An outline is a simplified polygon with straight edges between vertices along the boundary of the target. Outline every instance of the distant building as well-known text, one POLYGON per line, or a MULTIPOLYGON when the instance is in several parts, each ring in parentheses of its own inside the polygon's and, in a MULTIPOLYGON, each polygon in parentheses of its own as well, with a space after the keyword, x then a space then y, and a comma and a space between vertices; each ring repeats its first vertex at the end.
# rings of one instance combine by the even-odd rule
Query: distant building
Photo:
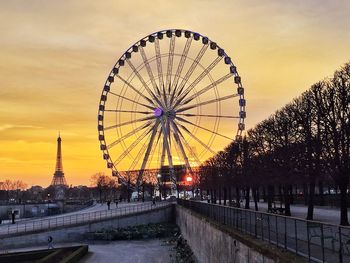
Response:
POLYGON ((35 195, 42 193, 44 189, 42 186, 36 185, 31 187, 27 190, 30 192, 35 195))

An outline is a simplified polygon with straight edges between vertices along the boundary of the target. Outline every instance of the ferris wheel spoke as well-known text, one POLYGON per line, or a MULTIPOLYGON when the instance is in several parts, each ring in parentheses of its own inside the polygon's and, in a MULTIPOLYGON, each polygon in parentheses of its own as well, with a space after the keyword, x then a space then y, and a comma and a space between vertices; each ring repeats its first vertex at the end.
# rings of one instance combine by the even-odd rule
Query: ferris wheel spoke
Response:
MULTIPOLYGON (((143 78, 140 74, 136 69, 134 65, 132 64, 130 60, 126 60, 131 69, 133 70, 137 77, 140 81, 144 87, 150 95, 154 100, 155 101, 160 105, 162 105, 162 104, 157 97, 152 91, 147 84, 143 78)), ((155 105, 153 101, 146 97, 147 99, 151 101, 153 105, 155 105)), ((141 96, 145 97, 144 95, 141 96)), ((142 92, 137 92, 140 93, 142 92)))
POLYGON ((141 118, 130 121, 125 122, 118 124, 106 127, 106 128, 103 129, 106 130, 107 130, 120 127, 131 124, 135 123, 149 120, 157 118, 154 116, 148 116, 150 117, 141 118))
POLYGON ((239 96, 238 94, 231 94, 233 95, 229 95, 219 98, 218 98, 203 102, 192 105, 178 109, 176 112, 177 113, 178 113, 191 109, 202 106, 207 105, 212 103, 216 103, 220 101, 222 101, 239 96))
POLYGON ((174 83, 173 81, 172 86, 171 92, 172 91, 177 87, 179 79, 181 75, 181 73, 183 69, 187 56, 188 53, 191 45, 192 39, 193 38, 188 38, 186 42, 185 46, 181 55, 180 61, 178 65, 174 79, 174 83))
POLYGON ((150 66, 145 52, 142 46, 139 47, 139 48, 141 55, 141 56, 146 67, 147 72, 152 84, 154 90, 157 95, 160 96, 160 92, 155 80, 154 75, 150 66))
POLYGON ((201 129, 209 132, 213 134, 218 135, 229 140, 232 140, 232 138, 230 138, 215 131, 213 131, 204 127, 201 126, 194 123, 192 123, 192 122, 177 116, 176 119, 178 119, 180 121, 184 122, 201 129))
POLYGON ((180 103, 195 87, 205 76, 207 76, 210 71, 220 62, 221 58, 222 57, 217 57, 208 67, 204 69, 202 73, 183 91, 184 86, 181 91, 180 89, 177 96, 178 97, 177 101, 180 103))
MULTIPOLYGON (((134 100, 132 100, 126 97, 115 93, 110 91, 109 93, 113 95, 121 98, 131 102, 137 104, 141 106, 143 106, 152 110, 154 110, 154 107, 149 106, 147 105, 134 100)), ((151 103, 153 104, 152 100, 151 103)))
POLYGON ((201 163, 200 160, 196 154, 192 149, 185 138, 181 131, 178 127, 176 123, 175 122, 174 120, 173 123, 175 126, 180 136, 180 141, 182 138, 183 143, 188 150, 188 151, 193 158, 194 156, 194 158, 198 165, 201 163))
MULTIPOLYGON (((177 93, 176 91, 176 87, 173 92, 174 94, 172 97, 173 99, 175 96, 175 91, 177 94, 176 97, 179 95, 191 76, 195 69, 199 63, 201 59, 205 53, 208 47, 208 45, 204 45, 199 52, 182 80, 179 86, 178 85, 178 89, 177 93)), ((172 105, 172 100, 171 103, 172 105)))
POLYGON ((164 87, 163 73, 161 59, 160 49, 159 40, 160 39, 156 38, 155 43, 156 58, 157 62, 157 67, 159 79, 159 87, 164 87))
POLYGON ((160 122, 158 119, 152 129, 152 133, 150 138, 150 142, 149 143, 145 154, 142 163, 141 168, 140 168, 137 180, 137 186, 139 186, 140 180, 141 179, 149 157, 153 144, 158 128, 160 122))
MULTIPOLYGON (((152 155, 154 155, 154 151, 155 153, 157 146, 158 148, 158 143, 159 145, 159 150, 161 146, 161 141, 160 143, 162 134, 161 126, 160 129, 158 133, 158 137, 154 148, 152 151, 152 155)), ((160 149, 158 152, 158 157, 157 164, 159 160, 160 149)))
POLYGON ((119 138, 113 142, 111 144, 107 145, 107 149, 109 149, 113 147, 121 142, 125 140, 139 131, 140 131, 150 126, 153 121, 154 120, 152 120, 133 130, 119 138))
POLYGON ((203 142, 198 138, 192 134, 192 132, 188 130, 185 126, 179 123, 174 122, 185 131, 194 139, 206 149, 212 153, 214 155, 217 153, 213 151, 208 145, 203 142))
POLYGON ((213 82, 212 83, 201 90, 197 92, 183 101, 178 101, 176 104, 176 106, 180 105, 184 105, 188 103, 194 99, 195 98, 201 95, 210 90, 216 86, 223 82, 231 77, 231 75, 229 72, 228 74, 213 82))
POLYGON ((238 119, 241 117, 237 116, 232 116, 218 115, 214 115, 198 114, 187 114, 177 113, 177 115, 188 117, 205 117, 222 118, 232 118, 237 119, 238 117, 238 119))
POLYGON ((148 144, 147 141, 145 141, 142 146, 138 153, 134 159, 132 163, 129 168, 129 171, 134 170, 137 163, 140 159, 143 153, 146 151, 147 145, 148 144))
MULTIPOLYGON (((116 76, 123 82, 128 86, 135 92, 151 104, 154 105, 155 105, 154 102, 143 94, 136 88, 133 85, 123 78, 118 74, 116 76)), ((145 86, 145 87, 149 94, 153 97, 155 96, 151 90, 150 90, 148 86, 145 86)), ((142 78, 136 70, 135 68, 134 70, 136 73, 136 75, 140 76, 142 78)), ((128 60, 127 61, 128 63, 132 63, 128 60)))
POLYGON ((160 164, 160 168, 164 166, 165 158, 165 150, 166 152, 165 142, 163 138, 162 143, 162 148, 161 155, 160 164))
POLYGON ((166 81, 166 85, 165 85, 168 90, 169 95, 170 94, 171 88, 171 79, 173 63, 174 53, 175 43, 175 39, 177 39, 173 36, 172 35, 170 42, 169 52, 168 59, 167 70, 166 81))
POLYGON ((162 89, 163 91, 163 98, 165 106, 168 107, 168 101, 166 93, 165 87, 164 85, 162 89))
POLYGON ((192 170, 187 156, 181 141, 180 138, 177 128, 174 123, 175 122, 171 121, 171 125, 173 129, 173 134, 175 139, 175 143, 178 145, 181 154, 184 159, 185 163, 186 166, 188 171, 192 174, 192 170))
POLYGON ((114 165, 118 165, 135 147, 151 132, 153 128, 146 130, 126 149, 124 151, 118 158, 114 163, 114 165))
POLYGON ((114 112, 129 113, 138 113, 147 115, 148 114, 152 114, 153 112, 138 111, 126 110, 113 110, 105 109, 106 112, 114 112))
POLYGON ((169 132, 171 132, 167 129, 166 125, 163 120, 161 121, 163 136, 163 141, 165 148, 165 152, 167 153, 168 161, 170 176, 171 180, 173 184, 172 186, 173 190, 176 190, 176 179, 174 171, 172 156, 171 150, 170 149, 168 140, 169 132))
POLYGON ((160 49, 159 40, 160 39, 156 38, 155 43, 155 48, 157 64, 157 68, 159 80, 159 86, 162 91, 163 96, 163 100, 166 107, 167 107, 168 104, 167 99, 164 82, 163 77, 163 71, 162 67, 160 49))

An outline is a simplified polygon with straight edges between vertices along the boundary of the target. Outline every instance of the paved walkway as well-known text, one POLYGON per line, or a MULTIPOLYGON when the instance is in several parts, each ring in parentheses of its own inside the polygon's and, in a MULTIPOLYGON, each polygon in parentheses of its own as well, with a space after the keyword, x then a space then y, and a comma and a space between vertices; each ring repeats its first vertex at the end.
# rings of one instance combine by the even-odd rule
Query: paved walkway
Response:
MULTIPOLYGON (((337 208, 325 206, 315 206, 314 209, 314 216, 313 220, 316 221, 338 225, 340 222, 340 208, 337 208)), ((307 213, 307 206, 299 204, 297 205, 291 205, 291 216, 297 218, 306 219, 307 213)), ((267 212, 268 204, 264 202, 258 202, 258 207, 259 211, 266 212, 267 212)), ((250 202, 250 209, 254 211, 254 202, 250 202)), ((350 208, 348 211, 348 216, 350 222, 350 208)), ((245 201, 244 203, 244 200, 241 204, 242 208, 244 208, 245 201)), ((208 202, 206 201, 201 201, 206 203, 208 202)), ((277 208, 280 205, 276 205, 277 208)), ((223 200, 222 203, 223 205, 223 200)))
POLYGON ((166 202, 159 202, 156 206, 152 206, 152 202, 135 202, 133 203, 122 203, 116 208, 109 210, 107 209, 107 205, 103 205, 99 204, 92 207, 88 210, 85 209, 83 210, 70 213, 52 216, 40 218, 36 218, 25 220, 19 221, 15 224, 6 224, 0 225, 0 236, 6 236, 17 233, 29 232, 34 231, 43 231, 54 228, 59 227, 73 225, 95 221, 127 214, 137 212, 143 211, 147 211, 159 207, 166 206, 170 203, 166 202))
MULTIPOLYGON (((62 217, 70 215, 74 215, 83 213, 101 211, 108 210, 108 207, 106 203, 97 203, 85 208, 71 212, 49 216, 25 218, 16 219, 16 222, 28 221, 45 219, 50 218, 62 217)), ((130 203, 124 202, 118 204, 118 208, 140 204, 143 202, 132 202, 130 203)), ((12 222, 9 218, 8 220, 4 220, 2 221, 2 225, 12 224, 10 223, 12 222)), ((116 208, 116 204, 115 203, 111 203, 111 209, 115 209, 116 208)))
MULTIPOLYGON (((115 262, 126 263, 170 263, 175 262, 175 251, 172 246, 159 239, 151 239, 149 240, 141 240, 119 241, 94 241, 87 243, 66 243, 54 244, 55 248, 71 246, 83 245, 87 244, 89 247, 89 252, 79 263, 111 263, 115 262)), ((47 246, 39 246, 35 247, 29 247, 17 249, 12 249, 6 250, 6 253, 41 250, 42 249, 47 249, 47 246)))
MULTIPOLYGON (((329 207, 325 207, 315 206, 314 211, 314 220, 317 221, 335 224, 339 224, 340 222, 340 210, 339 208, 329 207)), ((306 219, 307 213, 307 206, 303 205, 291 205, 291 211, 292 217, 296 217, 304 219, 306 219)), ((259 202, 258 205, 259 211, 263 211, 266 212, 268 207, 267 203, 259 202)), ((250 207, 252 209, 254 209, 254 202, 251 202, 250 207)), ((350 212, 349 210, 348 214, 349 220, 350 218, 350 212)))
POLYGON ((105 242, 98 244, 89 244, 89 254, 84 257, 81 261, 81 263, 94 263, 117 262, 124 263, 122 262, 131 263, 170 263, 176 261, 172 260, 175 256, 171 246, 166 244, 161 240, 157 239, 153 240, 128 241, 121 241, 105 242))

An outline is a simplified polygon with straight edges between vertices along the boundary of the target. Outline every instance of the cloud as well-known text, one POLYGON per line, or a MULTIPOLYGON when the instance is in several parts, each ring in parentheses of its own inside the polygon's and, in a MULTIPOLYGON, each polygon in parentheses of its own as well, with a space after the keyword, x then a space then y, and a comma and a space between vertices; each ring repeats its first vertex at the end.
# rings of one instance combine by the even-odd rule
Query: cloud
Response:
POLYGON ((0 131, 3 131, 11 129, 17 129, 21 128, 26 129, 41 129, 42 127, 31 125, 23 125, 7 124, 2 124, 4 125, 0 125, 0 131))

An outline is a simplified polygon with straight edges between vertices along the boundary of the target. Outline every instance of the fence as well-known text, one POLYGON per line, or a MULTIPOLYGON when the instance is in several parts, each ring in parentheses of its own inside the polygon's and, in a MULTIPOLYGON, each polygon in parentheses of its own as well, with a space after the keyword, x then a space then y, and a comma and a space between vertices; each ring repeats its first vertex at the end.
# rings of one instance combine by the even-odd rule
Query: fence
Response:
POLYGON ((178 199, 178 204, 190 209, 213 220, 238 230, 244 233, 290 251, 298 255, 306 258, 311 262, 316 262, 343 263, 350 262, 350 227, 341 226, 279 215, 219 205, 187 200, 178 199))
POLYGON ((44 219, 29 220, 16 222, 16 224, 0 225, 0 239, 10 235, 19 234, 36 231, 43 231, 53 229, 60 227, 68 226, 72 226, 85 223, 89 223, 121 216, 140 212, 145 211, 149 211, 170 206, 172 205, 168 202, 162 202, 155 205, 150 203, 137 205, 132 205, 114 209, 108 210, 102 210, 93 212, 77 213, 71 215, 48 217, 44 219))

